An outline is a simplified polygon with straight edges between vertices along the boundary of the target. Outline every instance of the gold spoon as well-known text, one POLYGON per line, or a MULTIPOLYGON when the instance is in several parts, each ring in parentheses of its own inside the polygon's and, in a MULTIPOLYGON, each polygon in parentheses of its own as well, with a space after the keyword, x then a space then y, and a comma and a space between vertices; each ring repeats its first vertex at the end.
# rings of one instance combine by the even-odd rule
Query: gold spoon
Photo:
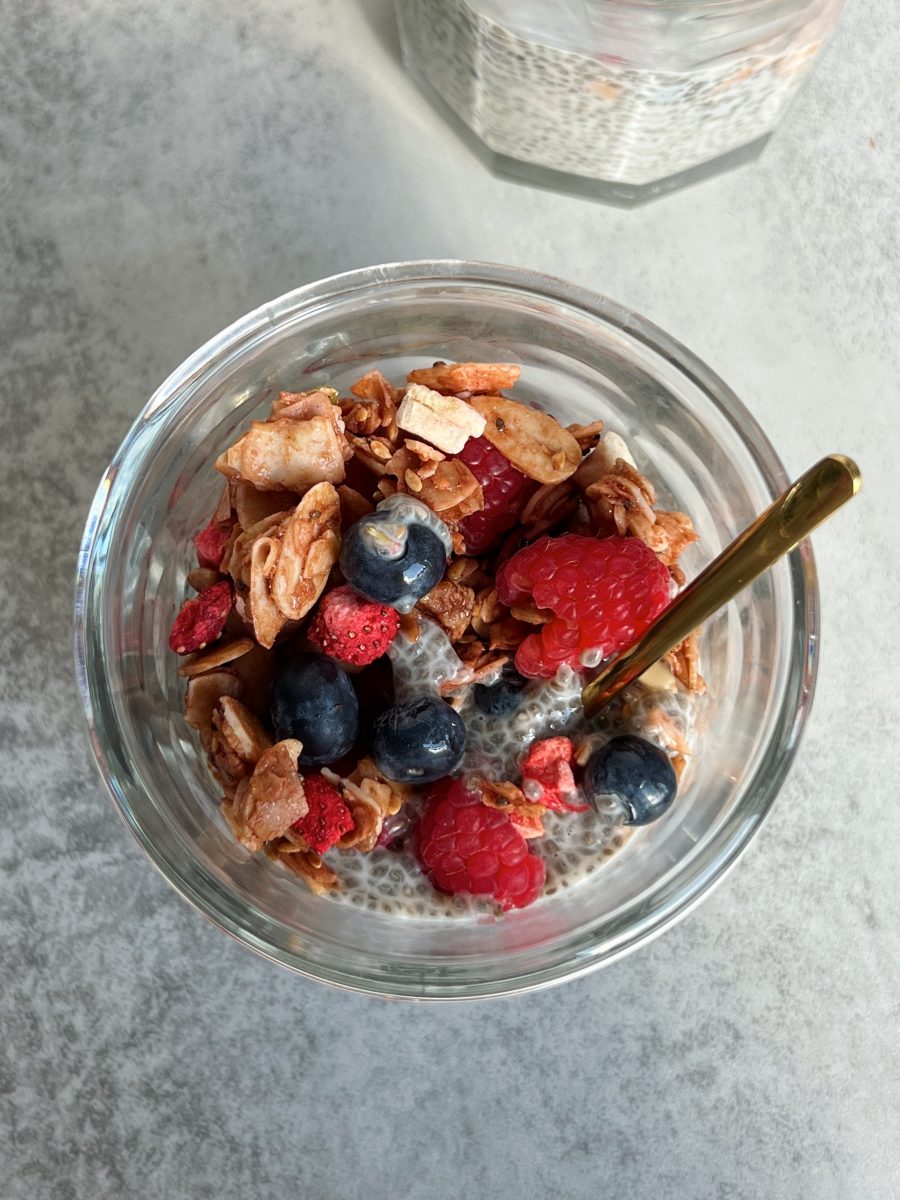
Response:
POLYGON ((630 649, 613 660, 583 689, 582 698, 585 715, 591 717, 621 691, 790 550, 859 491, 862 479, 858 467, 847 455, 830 454, 802 475, 676 597, 669 607, 630 649))

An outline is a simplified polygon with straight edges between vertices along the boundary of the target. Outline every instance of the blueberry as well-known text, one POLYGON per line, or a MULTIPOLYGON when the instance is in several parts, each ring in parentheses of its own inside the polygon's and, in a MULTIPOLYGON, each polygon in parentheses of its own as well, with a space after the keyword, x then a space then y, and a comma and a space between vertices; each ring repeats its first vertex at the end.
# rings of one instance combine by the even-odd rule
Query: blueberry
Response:
POLYGON ((476 684, 474 688, 474 699, 476 707, 486 714, 494 716, 507 716, 518 708, 523 698, 523 691, 528 682, 513 666, 507 665, 503 669, 499 679, 493 684, 476 684))
POLYGON ((583 787, 588 798, 597 810, 612 816, 619 822, 628 825, 645 825, 653 822, 663 815, 674 801, 677 789, 677 777, 668 755, 656 745, 636 735, 619 735, 612 738, 592 755, 586 766, 583 787))
POLYGON ((450 546, 450 535, 445 525, 424 505, 410 497, 397 495, 383 502, 374 513, 361 518, 345 533, 341 557, 341 569, 349 585, 362 596, 404 612, 410 611, 418 599, 426 594, 442 579, 450 546))
POLYGON ((367 741, 372 727, 377 717, 394 703, 395 699, 391 661, 384 656, 362 670, 354 673, 350 677, 359 704, 359 741, 367 741))
POLYGON ((450 705, 438 697, 423 696, 410 701, 396 704, 378 717, 373 727, 371 741, 371 754, 378 768, 387 777, 399 782, 416 783, 432 782, 458 769, 462 761, 466 745, 466 733, 463 721, 450 705))
POLYGON ((333 660, 321 654, 299 650, 289 644, 279 651, 269 695, 270 716, 278 739, 295 738, 303 743, 300 764, 322 764, 334 762, 348 752, 356 741, 359 723, 357 697, 346 672, 333 660))

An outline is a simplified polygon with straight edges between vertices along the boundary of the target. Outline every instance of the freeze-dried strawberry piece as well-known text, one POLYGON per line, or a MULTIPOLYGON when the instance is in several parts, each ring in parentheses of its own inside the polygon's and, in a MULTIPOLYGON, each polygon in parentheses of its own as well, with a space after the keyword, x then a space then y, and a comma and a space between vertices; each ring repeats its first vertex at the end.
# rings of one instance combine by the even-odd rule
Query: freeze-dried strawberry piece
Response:
POLYGON ((224 580, 206 589, 195 598, 186 600, 174 622, 169 638, 169 648, 181 656, 202 649, 221 635, 233 603, 233 595, 230 583, 224 580))
POLYGON ((231 535, 233 526, 232 522, 225 523, 217 522, 213 519, 205 528, 196 535, 193 540, 197 557, 198 565, 203 568, 219 570, 224 551, 231 535))
POLYGON ((396 635, 400 619, 399 615, 393 608, 364 599, 347 586, 332 589, 323 597, 307 635, 311 644, 317 649, 340 662, 363 666, 370 664, 385 653, 396 635))
POLYGON ((576 787, 572 769, 574 758, 574 746, 569 738, 561 736, 534 742, 522 764, 523 789, 528 797, 534 801, 556 811, 586 811, 591 806, 587 804, 572 804, 569 798, 576 793, 576 787), (533 788, 528 787, 528 783, 541 786, 540 794, 531 795, 533 788))

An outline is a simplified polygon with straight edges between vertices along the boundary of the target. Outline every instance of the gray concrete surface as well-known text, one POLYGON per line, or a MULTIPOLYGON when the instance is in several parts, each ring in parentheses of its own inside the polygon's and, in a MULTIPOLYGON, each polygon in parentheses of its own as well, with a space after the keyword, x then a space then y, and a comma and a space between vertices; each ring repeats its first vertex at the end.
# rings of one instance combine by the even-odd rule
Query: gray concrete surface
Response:
POLYGON ((0 602, 0 1193, 5 1200, 128 1197, 353 1200, 360 1197, 684 1200, 886 1200, 900 1191, 898 1024, 900 928, 897 689, 900 211, 900 44, 894 0, 854 0, 811 85, 758 165, 630 214, 497 181, 475 163, 401 73, 387 4, 329 1, 4 0, 0 5, 0 240, 2 595, 0 602), (393 1005, 330 992, 259 961, 192 913, 151 869, 114 815, 89 762, 69 661, 71 584, 84 514, 99 474, 149 392, 186 354, 234 317, 302 281, 368 262, 423 256, 474 256, 538 267, 608 293, 665 326, 712 364, 756 412, 792 471, 837 447, 857 455, 867 475, 865 496, 816 538, 825 621, 819 692, 800 759, 768 823, 738 869, 694 915, 647 949, 602 973, 541 995, 471 1007, 393 1005))

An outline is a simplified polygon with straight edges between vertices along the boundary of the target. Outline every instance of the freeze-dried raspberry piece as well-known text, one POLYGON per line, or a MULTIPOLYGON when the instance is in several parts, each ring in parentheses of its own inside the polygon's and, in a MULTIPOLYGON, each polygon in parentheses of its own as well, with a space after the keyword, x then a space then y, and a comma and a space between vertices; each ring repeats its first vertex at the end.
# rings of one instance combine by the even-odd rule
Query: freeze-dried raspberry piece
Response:
POLYGON ((213 520, 193 538, 198 564, 201 567, 219 571, 224 551, 232 532, 233 523, 220 523, 213 520))
POLYGON ((207 588, 196 597, 185 601, 172 627, 168 643, 171 650, 180 655, 188 654, 203 648, 222 634, 233 603, 233 595, 230 582, 224 580, 207 588))
POLYGON ((572 767, 574 759, 574 746, 569 738, 560 736, 534 742, 522 764, 521 770, 524 789, 529 799, 556 811, 568 811, 575 812, 588 811, 590 804, 573 804, 570 798, 577 792, 572 767), (541 790, 539 795, 534 785, 539 786, 541 790))

